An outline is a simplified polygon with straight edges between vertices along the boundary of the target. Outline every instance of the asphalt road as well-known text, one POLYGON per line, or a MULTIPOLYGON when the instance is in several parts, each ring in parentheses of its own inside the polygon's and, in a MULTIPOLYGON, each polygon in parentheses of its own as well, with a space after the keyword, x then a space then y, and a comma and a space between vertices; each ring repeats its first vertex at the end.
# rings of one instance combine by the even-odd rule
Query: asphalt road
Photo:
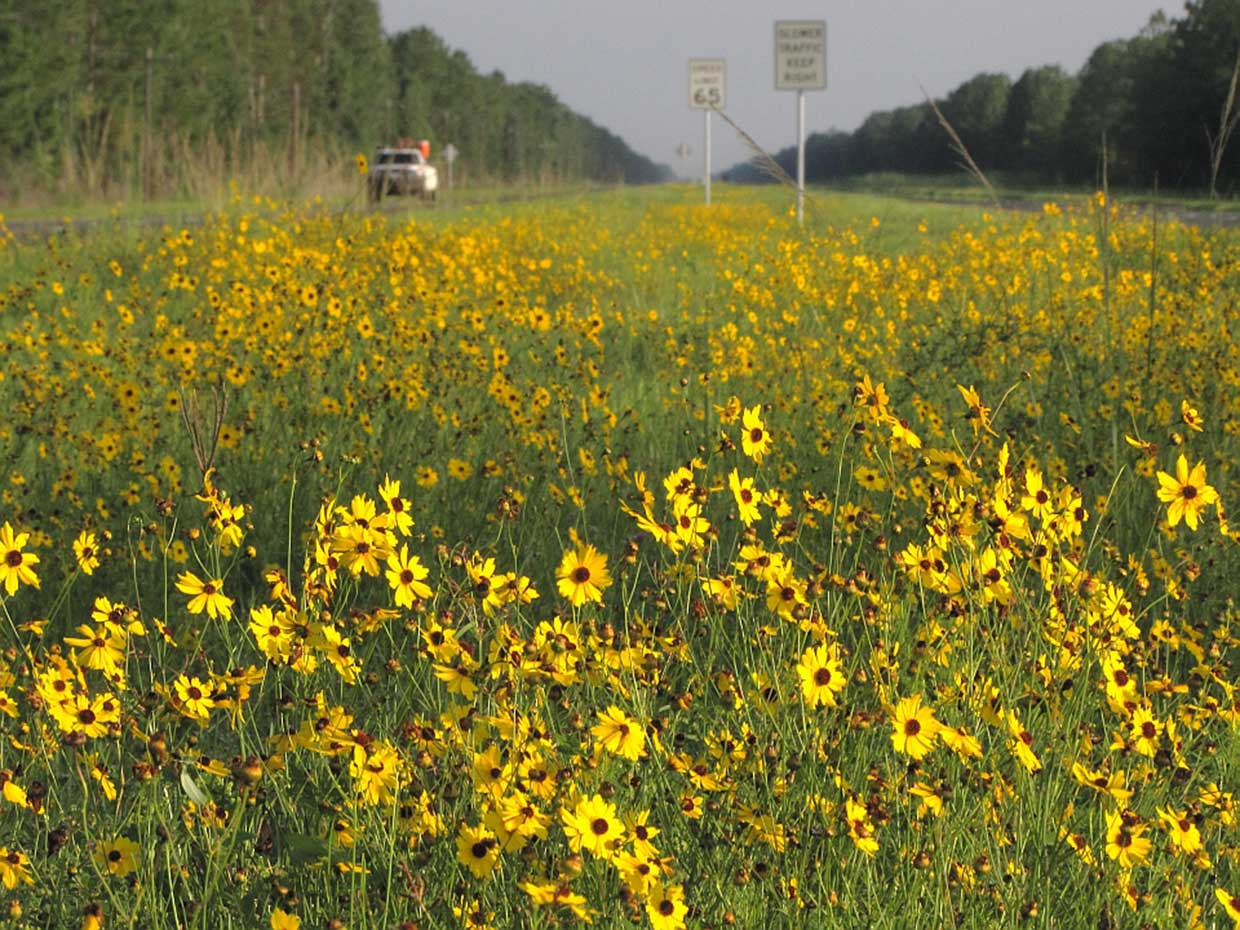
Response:
MULTIPOLYGON (((82 235, 99 228, 117 228, 146 229, 167 226, 192 226, 202 223, 204 214, 184 215, 152 214, 122 218, 106 217, 88 219, 6 220, 4 224, 17 240, 29 240, 67 234, 82 235)), ((450 210, 461 206, 549 199, 580 194, 581 190, 548 192, 544 191, 516 191, 488 196, 485 200, 472 198, 468 190, 462 190, 453 195, 443 195, 434 203, 391 197, 368 209, 390 215, 414 215, 425 210, 450 210)), ((1157 215, 1163 219, 1171 218, 1188 225, 1227 229, 1240 227, 1240 210, 1207 211, 1165 204, 1157 208, 1157 215)), ((910 195, 882 195, 909 202, 931 203, 960 207, 976 206, 982 210, 994 209, 990 202, 910 195)), ((998 205, 1002 209, 1017 212, 1041 212, 1044 201, 1018 198, 1001 198, 998 205)), ((1130 208, 1140 213, 1153 213, 1155 208, 1145 205, 1130 208)))

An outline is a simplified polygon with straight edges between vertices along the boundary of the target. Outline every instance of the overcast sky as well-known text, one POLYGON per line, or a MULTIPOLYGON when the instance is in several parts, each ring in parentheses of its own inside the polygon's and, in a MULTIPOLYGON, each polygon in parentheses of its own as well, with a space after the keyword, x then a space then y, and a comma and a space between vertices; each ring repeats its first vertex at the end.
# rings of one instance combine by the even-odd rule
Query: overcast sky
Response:
MULTIPOLYGON (((1135 35, 1158 9, 1178 17, 1184 8, 1180 0, 840 0, 827 3, 765 3, 760 0, 379 0, 388 33, 428 25, 452 47, 464 50, 480 73, 500 70, 510 82, 529 81, 546 85, 567 105, 621 136, 635 150, 684 174, 701 171, 703 114, 688 108, 688 58, 721 57, 727 60, 727 114, 771 152, 795 143, 795 92, 775 92, 773 23, 778 19, 822 19, 828 26, 828 90, 806 94, 806 132, 855 128, 870 112, 921 101, 919 85, 938 98, 978 72, 1005 72, 1015 80, 1025 68, 1055 63, 1075 73, 1100 42, 1135 35), (675 149, 682 142, 693 148, 689 163, 678 160, 675 149)), ((732 130, 713 118, 713 168, 718 171, 748 157, 747 149, 732 130)))

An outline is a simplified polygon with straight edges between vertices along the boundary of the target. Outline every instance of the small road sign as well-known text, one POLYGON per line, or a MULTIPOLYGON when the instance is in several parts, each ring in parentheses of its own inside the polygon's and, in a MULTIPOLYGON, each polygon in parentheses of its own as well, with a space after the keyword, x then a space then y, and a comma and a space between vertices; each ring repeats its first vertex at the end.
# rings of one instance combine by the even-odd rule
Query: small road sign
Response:
POLYGON ((689 99, 691 108, 708 110, 713 109, 724 109, 726 105, 726 64, 724 59, 690 59, 689 64, 689 99))
POLYGON ((826 74, 826 54, 827 30, 825 21, 777 21, 775 25, 775 85, 777 90, 825 90, 827 85, 826 74))

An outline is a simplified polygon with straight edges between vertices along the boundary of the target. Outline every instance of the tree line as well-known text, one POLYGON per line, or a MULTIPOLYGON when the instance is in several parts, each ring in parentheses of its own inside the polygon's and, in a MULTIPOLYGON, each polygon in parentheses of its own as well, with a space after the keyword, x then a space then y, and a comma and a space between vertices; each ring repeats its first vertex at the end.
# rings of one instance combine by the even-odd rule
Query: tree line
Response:
POLYGON ((456 176, 492 180, 576 180, 644 182, 667 178, 671 171, 632 151, 622 139, 567 108, 545 86, 508 82, 500 72, 480 74, 463 52, 452 50, 429 29, 419 28, 389 36, 384 33, 376 0, 62 0, 55 4, 0 0, 0 196, 11 196, 16 186, 84 188, 99 193, 140 189, 152 194, 184 190, 198 173, 219 177, 305 176, 398 137, 428 138, 436 152, 450 141, 461 151, 456 176))
MULTIPOLYGON (((1099 44, 1079 72, 1072 75, 1053 65, 1027 69, 1015 82, 1003 74, 976 74, 935 104, 985 172, 995 171, 1014 184, 1101 184, 1103 178, 1116 185, 1234 193, 1240 180, 1240 146, 1229 145, 1238 121, 1237 80, 1240 76, 1240 0, 1190 0, 1179 19, 1156 13, 1136 37, 1099 44)), ((959 169, 959 158, 930 102, 873 113, 853 132, 812 133, 806 141, 806 180, 824 182, 876 172, 939 174, 959 169)), ((755 161, 730 169, 728 179, 747 181, 769 179, 770 171, 755 161)), ((774 155, 782 170, 795 174, 796 148, 787 148, 774 155)))

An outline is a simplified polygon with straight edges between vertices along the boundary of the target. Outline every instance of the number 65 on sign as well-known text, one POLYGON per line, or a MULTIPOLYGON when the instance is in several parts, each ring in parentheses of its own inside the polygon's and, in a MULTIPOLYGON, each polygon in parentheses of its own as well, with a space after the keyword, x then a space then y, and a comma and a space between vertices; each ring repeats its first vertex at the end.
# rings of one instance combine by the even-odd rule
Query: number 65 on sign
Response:
POLYGON ((689 99, 691 108, 708 110, 713 109, 724 109, 726 105, 726 67, 724 59, 689 59, 689 99))

